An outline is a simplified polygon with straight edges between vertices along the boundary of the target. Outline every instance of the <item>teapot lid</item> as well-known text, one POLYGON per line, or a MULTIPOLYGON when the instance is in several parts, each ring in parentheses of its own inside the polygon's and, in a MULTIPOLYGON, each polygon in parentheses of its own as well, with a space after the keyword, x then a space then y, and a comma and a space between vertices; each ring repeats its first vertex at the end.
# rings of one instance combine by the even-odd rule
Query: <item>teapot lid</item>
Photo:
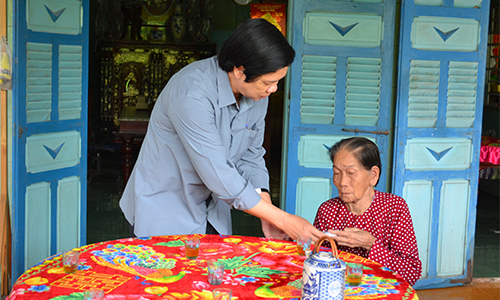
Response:
POLYGON ((312 267, 322 269, 334 270, 337 269, 345 269, 346 265, 340 258, 336 257, 330 252, 317 252, 319 253, 314 253, 304 262, 304 266, 312 267))
POLYGON ((316 252, 318 253, 313 253, 311 257, 316 260, 327 263, 330 262, 337 260, 337 258, 333 256, 334 255, 330 252, 316 252))

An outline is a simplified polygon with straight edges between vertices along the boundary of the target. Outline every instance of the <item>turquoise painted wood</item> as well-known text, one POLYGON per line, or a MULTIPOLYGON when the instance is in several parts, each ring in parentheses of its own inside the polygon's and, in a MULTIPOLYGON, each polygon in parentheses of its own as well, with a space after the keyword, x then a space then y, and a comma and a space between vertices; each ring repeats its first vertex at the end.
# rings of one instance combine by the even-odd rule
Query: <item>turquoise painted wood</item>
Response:
POLYGON ((57 249, 70 249, 80 244, 81 234, 81 219, 77 217, 80 216, 81 204, 82 201, 81 196, 81 186, 80 177, 76 176, 72 176, 70 177, 66 177, 58 181, 57 188, 57 205, 56 209, 57 211, 57 225, 58 229, 57 240, 57 249))
POLYGON ((404 197, 408 202, 416 231, 419 254, 423 264, 422 278, 416 283, 415 288, 429 288, 459 285, 472 281, 472 266, 476 213, 479 158, 487 34, 489 13, 489 1, 427 0, 408 0, 402 4, 399 54, 398 91, 394 156, 393 192, 404 197))
POLYGON ((24 259, 24 265, 32 265, 34 261, 40 261, 48 257, 51 253, 50 237, 51 235, 50 231, 51 209, 51 195, 50 184, 46 182, 39 182, 31 185, 26 188, 26 196, 25 205, 26 209, 25 214, 26 220, 23 232, 24 235, 30 237, 26 239, 26 247, 24 259))
POLYGON ((290 91, 286 122, 286 146, 284 150, 284 171, 282 183, 281 204, 288 212, 297 214, 313 222, 317 209, 321 203, 337 195, 337 191, 332 182, 332 163, 329 159, 327 149, 341 139, 353 136, 365 136, 376 142, 381 151, 383 169, 381 179, 377 189, 386 192, 389 172, 388 161, 392 76, 395 2, 378 0, 368 1, 338 1, 300 0, 289 2, 289 9, 292 45, 296 51, 296 58, 290 69, 289 83, 290 91))
POLYGON ((87 98, 88 58, 88 20, 89 6, 88 1, 58 0, 14 1, 14 48, 13 117, 13 205, 13 235, 12 280, 16 280, 24 271, 50 255, 85 244, 86 240, 87 98))
POLYGON ((431 180, 413 180, 406 184, 403 194, 403 197, 406 201, 410 210, 418 244, 419 250, 419 257, 422 263, 422 274, 427 274, 429 262, 428 260, 429 256, 428 252, 431 241, 431 228, 433 216, 432 212, 433 212, 432 202, 433 196, 433 185, 431 180))
POLYGON ((42 0, 27 0, 27 28, 32 31, 39 32, 55 33, 77 35, 81 33, 81 19, 80 15, 81 11, 81 5, 80 1, 42 0))

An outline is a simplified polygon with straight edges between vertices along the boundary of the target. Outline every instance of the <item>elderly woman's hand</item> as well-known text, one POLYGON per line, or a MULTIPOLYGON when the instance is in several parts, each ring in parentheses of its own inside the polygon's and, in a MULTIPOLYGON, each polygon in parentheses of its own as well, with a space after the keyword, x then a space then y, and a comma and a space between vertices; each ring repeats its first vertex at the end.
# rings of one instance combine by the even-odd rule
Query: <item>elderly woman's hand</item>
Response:
POLYGON ((367 231, 356 228, 346 228, 342 231, 334 230, 328 230, 328 232, 337 235, 332 237, 337 243, 337 244, 341 246, 345 246, 353 248, 358 247, 363 248, 369 251, 375 242, 376 238, 367 231))

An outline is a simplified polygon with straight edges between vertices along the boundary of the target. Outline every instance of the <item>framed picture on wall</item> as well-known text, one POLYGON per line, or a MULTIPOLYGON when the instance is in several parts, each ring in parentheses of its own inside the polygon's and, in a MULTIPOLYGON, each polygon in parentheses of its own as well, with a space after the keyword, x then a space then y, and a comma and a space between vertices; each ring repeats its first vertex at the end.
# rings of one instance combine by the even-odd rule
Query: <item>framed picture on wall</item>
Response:
POLYGON ((277 27, 281 31, 284 36, 286 36, 286 4, 251 4, 251 18, 261 18, 266 20, 277 27))

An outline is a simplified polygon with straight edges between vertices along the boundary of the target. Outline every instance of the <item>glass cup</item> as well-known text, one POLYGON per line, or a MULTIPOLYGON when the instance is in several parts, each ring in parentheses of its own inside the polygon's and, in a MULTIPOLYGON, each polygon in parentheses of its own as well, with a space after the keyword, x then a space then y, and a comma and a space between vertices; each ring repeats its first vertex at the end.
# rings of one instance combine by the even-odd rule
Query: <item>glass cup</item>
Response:
POLYGON ((347 281, 349 285, 353 286, 357 286, 361 284, 363 272, 363 265, 358 263, 347 263, 346 270, 347 281))
POLYGON ((77 251, 64 251, 63 254, 63 268, 66 274, 67 273, 72 273, 76 272, 78 267, 79 261, 79 252, 77 251))
POLYGON ((304 256, 306 255, 306 250, 309 249, 310 249, 312 241, 311 237, 305 236, 298 236, 297 239, 297 251, 299 255, 304 256))
POLYGON ((86 300, 102 300, 104 297, 104 291, 101 289, 96 288, 92 288, 87 290, 85 290, 83 295, 84 295, 83 299, 86 300))
POLYGON ((185 253, 187 258, 190 259, 195 259, 198 257, 200 244, 200 239, 196 237, 189 237, 185 239, 185 253))
MULTIPOLYGON (((213 285, 220 285, 222 282, 224 275, 224 263, 220 261, 214 260, 210 260, 207 262, 208 278, 208 282, 213 285)), ((225 298, 220 298, 223 299, 227 299, 225 298)))
POLYGON ((217 288, 212 291, 213 296, 213 300, 230 300, 232 296, 232 290, 227 288, 217 288))
POLYGON ((310 249, 306 249, 305 253, 306 259, 310 258, 311 254, 312 254, 312 250, 310 249))

